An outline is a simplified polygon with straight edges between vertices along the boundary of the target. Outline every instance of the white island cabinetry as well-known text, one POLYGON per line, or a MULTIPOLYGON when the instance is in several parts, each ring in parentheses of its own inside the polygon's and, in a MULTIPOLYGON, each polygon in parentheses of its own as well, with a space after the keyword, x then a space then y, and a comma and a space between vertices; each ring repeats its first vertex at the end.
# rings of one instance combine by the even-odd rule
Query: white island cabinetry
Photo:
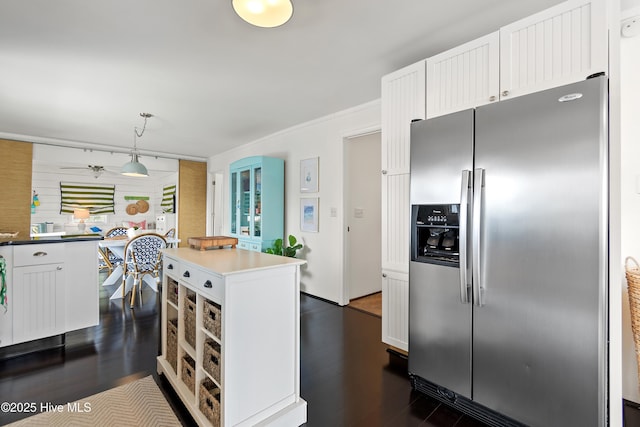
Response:
POLYGON ((306 403, 300 396, 300 369, 299 284, 301 260, 250 251, 231 249, 200 251, 187 248, 165 250, 162 301, 162 353, 158 358, 158 372, 165 375, 197 423, 202 426, 251 426, 255 425, 296 426, 306 422, 306 403))

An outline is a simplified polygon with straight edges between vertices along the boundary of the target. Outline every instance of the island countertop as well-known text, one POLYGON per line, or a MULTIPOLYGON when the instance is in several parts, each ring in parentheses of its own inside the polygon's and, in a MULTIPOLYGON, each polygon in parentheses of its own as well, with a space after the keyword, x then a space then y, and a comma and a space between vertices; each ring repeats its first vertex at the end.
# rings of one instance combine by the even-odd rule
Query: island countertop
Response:
POLYGON ((182 261, 202 267, 223 276, 255 270, 262 270, 282 266, 287 264, 294 265, 301 265, 306 264, 305 260, 233 248, 217 249, 203 251, 187 248, 170 248, 162 251, 166 256, 176 258, 182 261))

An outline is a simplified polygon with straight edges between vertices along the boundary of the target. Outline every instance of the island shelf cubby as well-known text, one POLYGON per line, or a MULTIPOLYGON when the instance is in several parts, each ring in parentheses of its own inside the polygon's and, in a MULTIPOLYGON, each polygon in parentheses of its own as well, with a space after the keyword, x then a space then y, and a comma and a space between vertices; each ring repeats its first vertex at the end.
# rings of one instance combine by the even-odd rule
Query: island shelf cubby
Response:
POLYGON ((287 426, 300 425, 306 422, 306 402, 299 396, 299 284, 301 260, 236 249, 197 251, 188 248, 172 249, 163 252, 162 335, 162 354, 157 358, 158 374, 163 373, 199 426, 248 426, 252 425, 287 426))

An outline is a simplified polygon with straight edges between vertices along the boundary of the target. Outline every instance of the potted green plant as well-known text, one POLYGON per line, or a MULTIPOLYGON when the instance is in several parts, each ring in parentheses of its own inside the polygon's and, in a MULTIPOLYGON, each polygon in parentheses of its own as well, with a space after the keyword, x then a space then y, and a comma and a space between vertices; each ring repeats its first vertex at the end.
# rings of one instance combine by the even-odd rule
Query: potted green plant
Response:
POLYGON ((264 253, 279 255, 289 257, 296 257, 297 251, 303 248, 303 244, 299 243, 294 235, 288 235, 288 241, 289 245, 285 247, 283 243, 283 239, 276 239, 273 244, 271 248, 267 248, 264 253))

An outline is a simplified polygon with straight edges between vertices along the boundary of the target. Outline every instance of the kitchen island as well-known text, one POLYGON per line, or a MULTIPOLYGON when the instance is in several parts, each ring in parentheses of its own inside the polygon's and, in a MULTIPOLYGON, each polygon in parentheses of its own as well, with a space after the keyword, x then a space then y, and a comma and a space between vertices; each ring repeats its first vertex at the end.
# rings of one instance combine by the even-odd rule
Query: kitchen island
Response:
POLYGON ((0 307, 0 359, 48 347, 48 343, 36 341, 51 337, 62 336, 57 345, 64 344, 64 333, 99 324, 99 303, 97 245, 101 236, 82 235, 65 238, 60 237, 40 240, 26 240, 6 239, 0 240, 0 255, 5 265, 6 307, 0 307))
POLYGON ((225 249, 202 251, 186 248, 163 250, 162 331, 162 354, 157 358, 158 373, 164 374, 199 425, 226 426, 246 425, 297 426, 306 422, 306 403, 300 396, 300 330, 299 313, 300 267, 306 261, 239 249, 225 249))

